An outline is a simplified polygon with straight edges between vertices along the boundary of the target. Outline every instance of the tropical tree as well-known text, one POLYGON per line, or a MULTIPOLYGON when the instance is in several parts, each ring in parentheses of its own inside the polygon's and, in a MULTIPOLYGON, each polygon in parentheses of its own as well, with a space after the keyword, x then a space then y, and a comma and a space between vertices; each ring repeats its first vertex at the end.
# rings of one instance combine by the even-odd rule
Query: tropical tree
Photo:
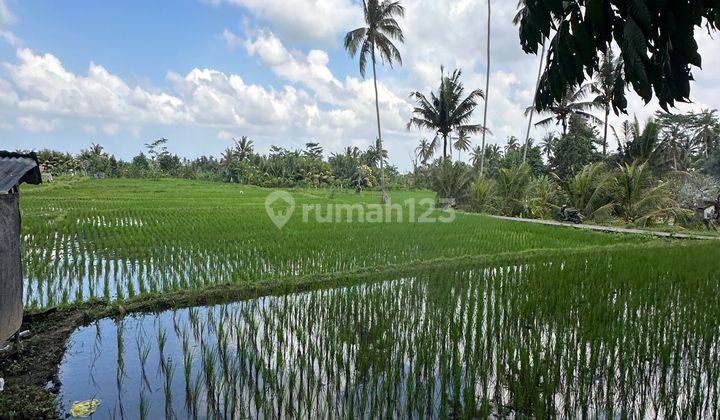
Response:
POLYGON ((555 141, 553 146, 552 155, 548 162, 551 171, 555 173, 562 178, 570 176, 595 159, 597 154, 593 144, 597 142, 597 137, 596 130, 588 125, 586 120, 579 116, 575 115, 570 120, 568 132, 555 141))
MULTIPOLYGON (((523 161, 526 161, 527 157, 528 144, 534 113, 534 106, 531 105, 531 108, 529 114, 527 127, 526 131, 526 135, 523 156, 523 161)), ((537 93, 538 89, 544 61, 545 49, 545 43, 543 43, 542 49, 540 55, 540 62, 538 70, 535 88, 533 95, 533 104, 537 93)), ((514 23, 518 23, 514 21, 514 23)))
MULTIPOLYGON (((493 213, 497 211, 498 207, 496 184, 495 180, 489 177, 478 177, 470 186, 469 203, 472 210, 477 212, 488 213, 493 213)), ((476 146, 477 149, 481 149, 481 146, 476 146)))
POLYGON ((466 164, 458 161, 454 162, 447 160, 442 160, 439 165, 434 166, 434 172, 431 178, 431 189, 436 192, 439 198, 453 198, 458 202, 465 202, 469 193, 469 188, 473 178, 466 164))
POLYGON ((471 144, 469 137, 465 133, 461 131, 458 136, 453 143, 454 148, 458 151, 458 161, 460 158, 460 152, 465 151, 469 151, 471 144))
POLYGON ((612 170, 609 170, 605 164, 601 163, 592 163, 585 166, 573 176, 565 178, 560 177, 553 173, 551 175, 559 186, 566 204, 576 209, 585 217, 596 218, 602 216, 608 216, 612 210, 612 205, 610 201, 610 193, 614 186, 615 178, 612 170))
MULTIPOLYGON (((379 149, 382 149, 382 138, 380 118, 376 68, 377 56, 392 67, 395 61, 402 66, 402 58, 397 47, 393 44, 393 40, 404 43, 404 35, 396 19, 404 16, 404 7, 397 1, 363 0, 363 7, 365 26, 358 28, 347 33, 344 42, 345 48, 352 58, 359 54, 359 66, 361 74, 364 78, 367 60, 370 56, 372 66, 375 97, 375 101, 379 149)), ((383 159, 380 163, 382 199, 383 203, 387 201, 385 186, 383 159)))
MULTIPOLYGON (((487 131, 487 118, 489 87, 491 60, 490 48, 491 36, 491 0, 487 0, 487 26, 486 47, 487 51, 486 74, 486 81, 484 103, 481 148, 485 149, 485 139, 487 131)), ((480 175, 482 178, 484 171, 484 153, 481 158, 480 167, 480 175)))
MULTIPOLYGON (((527 161, 528 142, 534 114, 534 108, 535 98, 537 95, 541 78, 545 57, 546 43, 543 41, 540 57, 534 93, 533 94, 533 102, 529 113, 524 146, 523 158, 523 162, 527 161)), ((518 4, 518 10, 513 19, 513 25, 520 25, 523 16, 527 13, 527 5, 525 0, 520 0, 518 4)))
POLYGON ((517 150, 519 146, 519 142, 517 138, 514 136, 510 136, 507 138, 507 142, 505 147, 505 151, 513 151, 517 150))
POLYGON ((645 226, 655 222, 657 218, 681 220, 689 218, 692 213, 688 210, 680 208, 676 201, 672 198, 673 182, 669 181, 657 181, 652 175, 652 171, 647 162, 633 162, 635 163, 619 165, 616 178, 616 191, 614 195, 615 207, 617 214, 628 223, 635 223, 645 226))
POLYGON ((547 133, 543 138, 540 143, 540 147, 543 155, 545 155, 547 159, 551 159, 556 140, 554 133, 547 133))
POLYGON ((104 154, 104 147, 99 144, 93 142, 88 150, 88 153, 94 155, 100 156, 104 154))
POLYGON ((691 126, 694 130, 693 137, 693 143, 706 158, 720 145, 720 122, 717 116, 717 110, 703 110, 699 113, 691 113, 691 126))
MULTIPOLYGON (((609 0, 601 1, 579 0, 566 1, 522 0, 519 34, 522 47, 525 52, 535 54, 543 43, 549 40, 548 59, 535 103, 539 110, 544 110, 561 100, 569 87, 582 85, 588 76, 600 71, 601 62, 596 54, 617 46, 624 61, 624 79, 647 104, 655 95, 661 107, 666 110, 676 102, 689 101, 692 76, 690 66, 700 67, 702 59, 698 47, 696 28, 704 24, 708 31, 716 31, 720 24, 720 16, 716 1, 671 2, 648 0, 609 0)), ((624 113, 627 105, 624 91, 613 97, 615 107, 624 113)))
POLYGON ((471 163, 473 167, 478 168, 483 155, 483 151, 482 147, 478 145, 472 149, 471 154, 470 152, 471 158, 471 163))
MULTIPOLYGON (((594 106, 593 102, 584 100, 587 94, 589 86, 585 85, 576 90, 572 90, 568 89, 562 97, 558 101, 547 107, 545 112, 554 114, 535 123, 535 126, 546 126, 550 124, 554 121, 562 126, 562 135, 567 134, 568 125, 570 120, 573 116, 578 116, 596 124, 602 124, 601 120, 589 112, 594 106)), ((533 107, 529 107, 526 111, 526 115, 533 111, 533 107)))
POLYGON ((305 150, 303 151, 303 155, 311 159, 322 159, 323 155, 323 149, 318 142, 308 142, 305 146, 305 150))
POLYGON ((468 123, 479 101, 485 97, 481 89, 477 89, 471 92, 467 97, 463 98, 465 88, 460 80, 462 74, 461 70, 454 70, 452 74, 446 76, 441 66, 441 80, 437 93, 431 92, 429 100, 422 92, 414 92, 410 95, 417 103, 413 111, 413 116, 407 125, 408 130, 414 126, 418 128, 431 130, 436 133, 436 140, 438 136, 442 137, 443 143, 443 159, 447 161, 448 153, 448 141, 453 132, 463 133, 467 135, 481 132, 484 128, 480 125, 468 123))
POLYGON ((243 161, 249 157, 253 152, 253 141, 249 139, 245 136, 242 136, 239 140, 237 139, 234 140, 234 155, 238 160, 243 161))
POLYGON ((437 143, 435 140, 431 141, 426 139, 422 139, 419 145, 415 148, 416 153, 419 158, 422 165, 426 165, 430 160, 434 154, 437 147, 437 143))
POLYGON ((630 128, 631 137, 630 141, 626 143, 626 150, 625 163, 630 164, 634 162, 643 163, 647 163, 650 168, 660 172, 666 171, 670 169, 677 170, 680 168, 680 163, 685 161, 686 156, 676 135, 664 135, 661 139, 661 135, 664 125, 653 119, 649 119, 642 128, 636 117, 630 128))
POLYGON ((608 49, 607 53, 602 55, 600 68, 594 80, 590 82, 590 90, 592 94, 596 95, 592 102, 595 106, 604 112, 604 129, 602 145, 602 151, 603 155, 607 155, 608 138, 608 125, 609 115, 612 107, 616 115, 619 114, 619 110, 615 105, 615 97, 624 93, 625 85, 623 77, 623 62, 621 57, 615 58, 612 49, 608 49))
POLYGON ((528 186, 525 198, 523 202, 523 214, 527 217, 538 219, 552 217, 557 207, 554 203, 556 199, 557 192, 557 188, 554 182, 546 175, 541 175, 531 180, 528 186))
POLYGON ((532 178, 530 168, 527 164, 522 164, 507 168, 500 168, 497 178, 497 189, 500 200, 500 209, 501 213, 507 216, 519 216, 523 211, 524 207, 524 203, 530 182, 532 178))
POLYGON ((364 155, 366 164, 371 167, 379 168, 383 168, 386 161, 388 157, 388 153, 386 149, 382 149, 381 146, 380 141, 376 141, 375 145, 371 145, 365 153, 364 155))
MULTIPOLYGON (((497 171, 503 166, 504 157, 502 149, 498 144, 487 144, 482 154, 485 168, 485 176, 490 175, 488 176, 494 177, 497 175, 497 171)), ((477 167, 478 169, 478 175, 479 173, 479 162, 477 167)))
MULTIPOLYGON (((618 143, 618 149, 621 159, 627 157, 627 147, 632 141, 634 135, 633 129, 635 125, 628 120, 626 120, 621 123, 620 128, 620 133, 617 132, 614 127, 611 127, 615 138, 618 143)), ((637 118, 634 119, 637 121, 637 118)))
MULTIPOLYGON (((144 144, 148 150, 148 154, 151 160, 156 163, 159 158, 169 153, 166 145, 169 140, 165 138, 161 138, 152 142, 144 144)), ((102 147, 99 148, 102 150, 102 147)))

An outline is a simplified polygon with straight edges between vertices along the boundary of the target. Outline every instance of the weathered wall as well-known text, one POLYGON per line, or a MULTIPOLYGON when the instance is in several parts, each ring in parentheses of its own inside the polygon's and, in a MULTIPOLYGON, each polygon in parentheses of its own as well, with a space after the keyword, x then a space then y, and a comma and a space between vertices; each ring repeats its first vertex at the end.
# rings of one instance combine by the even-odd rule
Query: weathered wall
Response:
POLYGON ((20 228, 20 219, 18 201, 18 195, 14 194, 0 195, 0 344, 14 334, 20 327, 22 320, 22 283, 19 240, 20 228))

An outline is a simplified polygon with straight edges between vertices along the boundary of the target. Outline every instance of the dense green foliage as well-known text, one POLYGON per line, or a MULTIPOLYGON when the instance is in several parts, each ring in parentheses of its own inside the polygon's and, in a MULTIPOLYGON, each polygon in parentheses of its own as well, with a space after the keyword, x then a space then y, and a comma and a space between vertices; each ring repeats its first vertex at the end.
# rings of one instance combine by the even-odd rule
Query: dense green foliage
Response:
MULTIPOLYGON (((567 132, 559 136, 551 133, 537 146, 529 139, 527 159, 523 162, 523 151, 515 137, 509 137, 505 149, 493 144, 483 150, 487 169, 484 179, 480 179, 478 161, 483 152, 478 146, 471 153, 472 166, 461 163, 449 166, 429 161, 435 151, 427 141, 421 142, 418 152, 422 164, 415 171, 414 184, 435 190, 440 196, 449 197, 450 190, 461 206, 474 211, 535 218, 554 218, 563 204, 575 209, 586 219, 626 225, 645 226, 663 224, 674 229, 682 226, 699 228, 703 225, 692 214, 699 208, 716 199, 720 191, 716 165, 720 142, 720 123, 714 110, 681 114, 659 113, 642 126, 638 120, 624 122, 619 130, 612 129, 619 145, 615 153, 601 153, 606 143, 584 112, 578 112, 588 104, 575 104, 558 110, 557 121, 568 119, 567 132)), ((551 121, 551 117, 538 123, 551 121)))
MULTIPOLYGON (((322 147, 318 143, 310 142, 301 150, 290 150, 273 145, 266 156, 255 152, 252 140, 244 137, 235 141, 234 147, 226 149, 220 158, 202 156, 193 160, 183 159, 167 150, 165 138, 147 145, 147 153, 141 152, 129 162, 122 161, 104 151, 103 147, 96 144, 76 155, 46 149, 38 151, 38 158, 45 167, 45 172, 55 175, 84 175, 100 178, 115 178, 120 177, 154 179, 165 177, 238 183, 268 187, 351 187, 372 188, 378 185, 381 158, 387 161, 387 150, 380 151, 374 145, 363 151, 355 147, 348 147, 341 153, 332 154, 325 160, 322 147)), ((409 179, 400 174, 396 167, 391 165, 384 168, 388 183, 393 188, 407 188, 409 179)))
POLYGON ((620 49, 624 76, 613 85, 611 103, 616 112, 626 110, 625 85, 631 85, 637 94, 647 102, 655 95, 664 110, 676 103, 690 101, 691 66, 700 67, 702 63, 694 33, 703 26, 714 32, 720 24, 720 4, 715 1, 593 0, 522 0, 516 20, 520 25, 520 40, 525 53, 535 53, 549 39, 549 44, 546 68, 541 79, 535 101, 536 106, 542 110, 560 100, 570 88, 582 85, 587 77, 601 71, 602 63, 597 52, 605 53, 614 48, 620 49))

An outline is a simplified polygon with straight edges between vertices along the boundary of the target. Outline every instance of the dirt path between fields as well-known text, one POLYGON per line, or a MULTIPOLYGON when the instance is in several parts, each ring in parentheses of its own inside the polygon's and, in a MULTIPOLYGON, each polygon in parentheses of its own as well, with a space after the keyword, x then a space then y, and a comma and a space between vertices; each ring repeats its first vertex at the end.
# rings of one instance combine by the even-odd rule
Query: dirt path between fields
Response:
POLYGON ((493 215, 487 215, 497 219, 520 222, 540 224, 555 226, 559 226, 613 233, 641 234, 668 238, 683 239, 710 240, 720 240, 720 236, 703 235, 695 234, 669 232, 641 229, 625 228, 587 224, 577 224, 562 222, 551 220, 531 219, 493 215))

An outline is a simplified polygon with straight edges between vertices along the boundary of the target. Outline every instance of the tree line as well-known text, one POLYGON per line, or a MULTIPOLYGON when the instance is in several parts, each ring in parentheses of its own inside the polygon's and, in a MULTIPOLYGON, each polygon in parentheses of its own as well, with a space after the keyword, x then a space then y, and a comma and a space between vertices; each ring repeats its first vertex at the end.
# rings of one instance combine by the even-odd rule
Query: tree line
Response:
POLYGON ((145 144, 145 149, 127 162, 109 153, 99 144, 94 143, 89 147, 76 154, 44 149, 37 152, 39 161, 44 165, 46 172, 55 175, 79 175, 99 178, 110 177, 149 178, 171 177, 237 183, 267 187, 330 187, 364 189, 370 189, 379 187, 381 161, 386 164, 384 169, 390 186, 394 188, 411 188, 410 174, 401 174, 396 166, 387 164, 387 150, 380 151, 373 145, 364 150, 357 147, 347 147, 341 152, 332 154, 325 159, 322 146, 316 142, 308 142, 303 149, 291 150, 273 145, 267 154, 256 153, 252 139, 242 137, 235 140, 233 146, 226 149, 219 157, 203 156, 193 159, 182 158, 168 150, 168 139, 164 138, 145 144))

